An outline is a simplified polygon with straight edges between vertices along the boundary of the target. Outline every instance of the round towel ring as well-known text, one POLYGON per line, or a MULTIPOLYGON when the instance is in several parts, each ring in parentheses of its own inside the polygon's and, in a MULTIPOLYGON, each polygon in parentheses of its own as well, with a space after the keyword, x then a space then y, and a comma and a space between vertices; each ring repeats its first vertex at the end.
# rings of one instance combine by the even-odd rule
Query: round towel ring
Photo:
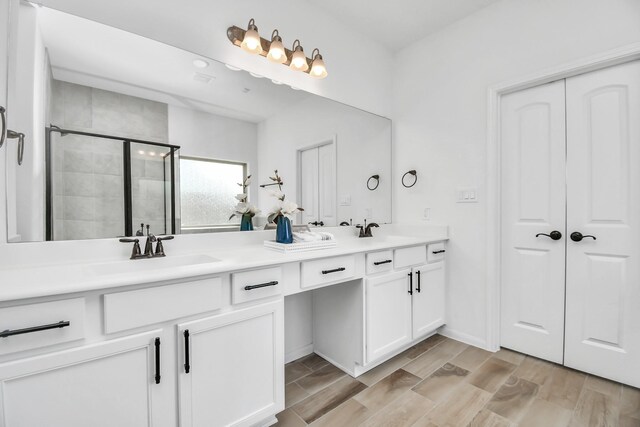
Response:
POLYGON ((368 179, 367 184, 367 186, 368 190, 373 191, 377 189, 379 185, 379 175, 375 174, 377 175, 373 175, 368 179), (370 185, 371 180, 375 180, 375 186, 370 185))
POLYGON ((405 188, 410 188, 414 186, 417 182, 417 171, 415 170, 410 170, 403 175, 401 180, 402 184, 405 188), (412 175, 414 178, 414 182, 409 185, 408 186, 405 182, 405 179, 407 175, 412 175))

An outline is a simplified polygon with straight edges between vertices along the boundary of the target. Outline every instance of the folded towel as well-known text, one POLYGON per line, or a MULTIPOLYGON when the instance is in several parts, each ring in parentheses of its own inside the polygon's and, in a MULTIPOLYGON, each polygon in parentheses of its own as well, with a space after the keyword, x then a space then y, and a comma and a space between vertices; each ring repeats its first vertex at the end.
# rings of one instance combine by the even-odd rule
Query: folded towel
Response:
POLYGON ((334 236, 330 233, 322 232, 317 232, 304 231, 300 232, 293 232, 293 238, 294 242, 304 242, 323 241, 327 241, 334 240, 334 236))

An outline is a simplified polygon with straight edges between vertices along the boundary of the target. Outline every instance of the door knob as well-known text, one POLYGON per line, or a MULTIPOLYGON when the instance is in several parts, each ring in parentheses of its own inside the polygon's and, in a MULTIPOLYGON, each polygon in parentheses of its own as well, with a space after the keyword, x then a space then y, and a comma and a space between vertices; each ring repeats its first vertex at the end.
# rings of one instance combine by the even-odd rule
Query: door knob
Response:
POLYGON ((549 233, 550 234, 540 233, 536 234, 536 237, 543 236, 549 237, 553 240, 560 240, 562 237, 562 233, 559 231, 555 230, 549 233))
POLYGON ((596 241, 596 237, 592 235, 582 235, 582 233, 576 231, 576 232, 571 233, 570 237, 572 241, 579 242, 585 238, 591 238, 596 241))

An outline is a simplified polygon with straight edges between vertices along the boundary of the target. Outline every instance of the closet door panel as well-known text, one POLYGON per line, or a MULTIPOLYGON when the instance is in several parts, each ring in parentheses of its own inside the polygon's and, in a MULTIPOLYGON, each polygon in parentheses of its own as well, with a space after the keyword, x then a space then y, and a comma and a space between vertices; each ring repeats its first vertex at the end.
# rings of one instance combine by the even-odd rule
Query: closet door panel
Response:
POLYGON ((567 293, 565 365, 636 386, 640 385, 640 250, 640 61, 629 63, 567 79, 567 189, 568 193, 567 216, 567 233, 578 232, 596 237, 586 237, 579 241, 567 240, 567 293))
POLYGON ((563 361, 565 235, 565 128, 564 81, 560 81, 507 95, 502 98, 501 133, 502 159, 502 238, 501 345, 515 350, 558 363, 563 361), (537 234, 555 231, 562 232, 563 238, 556 240, 537 234))
POLYGON ((311 148, 300 153, 300 170, 301 178, 300 183, 301 187, 300 192, 300 204, 305 210, 301 212, 302 224, 307 224, 318 220, 319 210, 318 211, 319 185, 318 176, 319 178, 318 161, 319 152, 318 148, 311 148))
POLYGON ((327 144, 318 148, 319 189, 319 215, 318 219, 323 222, 325 226, 336 226, 336 173, 336 161, 335 148, 334 144, 327 144))

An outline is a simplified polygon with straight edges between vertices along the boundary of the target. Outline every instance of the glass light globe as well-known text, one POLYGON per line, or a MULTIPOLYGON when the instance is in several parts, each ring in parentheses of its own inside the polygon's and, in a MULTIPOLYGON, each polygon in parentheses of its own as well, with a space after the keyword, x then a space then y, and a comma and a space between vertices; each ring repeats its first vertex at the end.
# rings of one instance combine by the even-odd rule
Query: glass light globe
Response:
POLYGON ((267 57, 272 62, 281 64, 287 61, 287 57, 282 41, 279 37, 275 37, 271 44, 267 57))
POLYGON ((249 53, 255 54, 259 54, 263 52, 262 48, 259 34, 255 26, 251 25, 246 32, 241 45, 242 49, 249 53))
POLYGON ((298 71, 306 71, 309 67, 307 62, 306 57, 301 47, 297 47, 293 53, 292 56, 290 67, 291 68, 298 71))
POLYGON ((313 77, 320 79, 327 77, 328 74, 323 60, 321 55, 317 55, 314 59, 311 66, 310 75, 313 77))

